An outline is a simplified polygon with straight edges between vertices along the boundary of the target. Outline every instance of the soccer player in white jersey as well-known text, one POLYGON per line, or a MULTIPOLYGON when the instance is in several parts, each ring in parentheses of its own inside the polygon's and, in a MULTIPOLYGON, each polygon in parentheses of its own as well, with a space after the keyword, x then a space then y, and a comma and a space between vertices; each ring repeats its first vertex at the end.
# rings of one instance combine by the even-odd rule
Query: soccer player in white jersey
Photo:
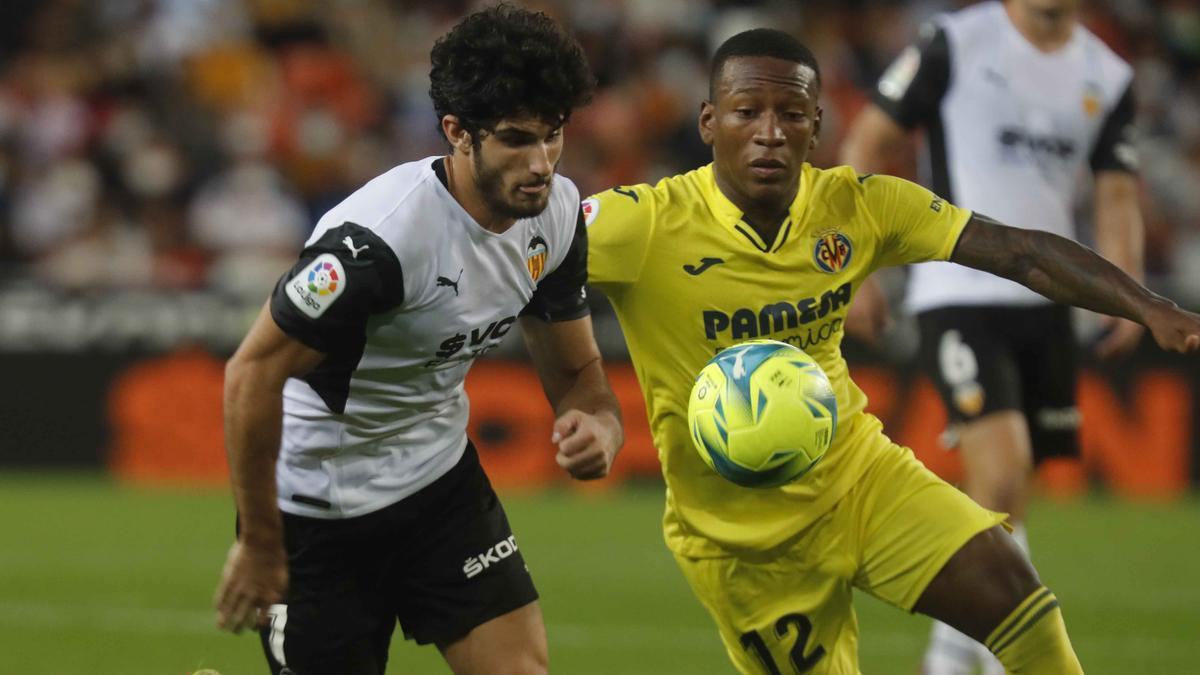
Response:
MULTIPOLYGON (((1011 0, 979 4, 938 18, 925 28, 918 44, 905 49, 880 80, 873 101, 851 127, 842 160, 862 171, 886 170, 895 147, 906 142, 910 128, 925 130, 930 188, 948 200, 1018 226, 1042 229, 1073 238, 1078 176, 1090 167, 1095 179, 1095 241, 1100 253, 1136 279, 1142 275, 1142 222, 1137 203, 1136 157, 1130 140, 1133 122, 1132 69, 1077 21, 1079 0, 1011 0)), ((948 262, 912 267, 905 304, 917 314, 921 336, 920 361, 939 389, 953 425, 947 437, 957 442, 965 470, 964 490, 983 506, 1012 514, 1017 541, 1027 548, 1023 529, 1031 468, 1045 457, 1078 455, 1078 416, 1074 394, 1077 355, 1068 309, 1010 281, 948 262)), ((986 673, 1003 672, 985 648, 943 624, 936 624, 923 667, 928 675, 968 674, 981 661, 986 673)), ((1144 328, 1130 320, 1109 318, 1109 329, 1095 349, 1104 358, 1134 349, 1144 328)))
POLYGON ((239 528, 216 593, 219 627, 236 632, 258 626, 272 673, 297 675, 383 673, 396 622, 409 640, 437 646, 454 673, 545 674, 548 660, 545 632, 535 589, 512 531, 466 434, 468 404, 463 385, 468 367, 519 323, 557 420, 546 432, 558 446, 557 462, 577 480, 606 476, 623 439, 618 406, 604 376, 584 294, 587 243, 577 188, 555 172, 563 147, 562 129, 573 110, 587 101, 595 84, 579 45, 544 15, 502 5, 471 14, 435 43, 431 55, 431 97, 451 152, 398 166, 369 182, 321 218, 294 268, 285 274, 226 369, 226 438, 239 528))

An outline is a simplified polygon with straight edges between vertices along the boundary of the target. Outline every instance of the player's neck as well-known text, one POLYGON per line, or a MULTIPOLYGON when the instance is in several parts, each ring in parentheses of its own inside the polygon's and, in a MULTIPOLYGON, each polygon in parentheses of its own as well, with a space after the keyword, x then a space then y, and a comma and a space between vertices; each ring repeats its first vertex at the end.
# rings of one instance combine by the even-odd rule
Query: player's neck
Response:
POLYGON ((717 171, 714 176, 716 184, 721 193, 743 213, 742 220, 751 226, 763 241, 768 243, 772 243, 789 215, 790 209, 797 193, 793 192, 789 195, 780 197, 777 202, 769 203, 759 202, 742 195, 730 185, 725 184, 722 176, 717 171))
POLYGON ((1074 32, 1077 16, 1076 12, 1064 10, 1056 15, 1032 10, 1022 3, 1009 1, 1004 3, 1004 7, 1010 20, 1021 35, 1038 50, 1045 53, 1051 53, 1063 47, 1070 42, 1074 32))
POLYGON ((504 233, 517 221, 512 218, 497 215, 489 207, 474 178, 469 161, 465 156, 447 155, 444 161, 449 192, 468 214, 484 229, 496 233, 504 233))
POLYGON ((750 225, 763 241, 769 245, 774 242, 780 230, 788 215, 788 211, 785 207, 782 211, 763 215, 755 215, 748 212, 743 213, 743 221, 750 225))

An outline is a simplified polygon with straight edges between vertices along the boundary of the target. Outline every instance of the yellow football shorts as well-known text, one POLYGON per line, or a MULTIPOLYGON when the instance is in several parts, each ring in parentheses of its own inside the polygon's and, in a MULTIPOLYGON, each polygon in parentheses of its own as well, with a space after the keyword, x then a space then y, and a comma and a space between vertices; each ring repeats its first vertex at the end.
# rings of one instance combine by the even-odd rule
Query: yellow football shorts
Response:
POLYGON ((975 535, 1005 521, 1006 515, 986 510, 924 467, 909 450, 880 437, 880 447, 871 451, 878 456, 856 485, 831 510, 788 543, 771 551, 718 558, 675 557, 691 587, 716 621, 728 655, 741 673, 858 674, 858 627, 851 600, 854 587, 908 612, 951 556, 975 535))

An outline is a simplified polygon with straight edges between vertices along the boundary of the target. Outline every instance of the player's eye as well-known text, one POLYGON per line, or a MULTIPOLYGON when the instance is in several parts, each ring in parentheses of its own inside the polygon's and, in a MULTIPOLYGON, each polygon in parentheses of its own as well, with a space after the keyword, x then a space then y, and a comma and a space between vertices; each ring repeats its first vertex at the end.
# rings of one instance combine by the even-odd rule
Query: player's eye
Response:
POLYGON ((805 120, 807 116, 804 112, 798 111, 789 111, 784 113, 785 119, 792 122, 801 122, 805 120))
POLYGON ((740 117, 746 118, 753 117, 755 113, 754 109, 747 107, 740 107, 735 109, 735 114, 740 117))

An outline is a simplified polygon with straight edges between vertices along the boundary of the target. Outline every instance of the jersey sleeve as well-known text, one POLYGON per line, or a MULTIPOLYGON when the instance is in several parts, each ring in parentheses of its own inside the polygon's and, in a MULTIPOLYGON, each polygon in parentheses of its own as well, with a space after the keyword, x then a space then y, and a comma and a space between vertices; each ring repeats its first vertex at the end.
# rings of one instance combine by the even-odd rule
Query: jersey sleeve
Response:
POLYGON ((880 242, 875 263, 876 268, 929 261, 949 259, 972 212, 949 203, 920 185, 895 177, 883 175, 870 175, 862 179, 866 205, 879 229, 880 242))
POLYGON ((1094 172, 1113 171, 1132 173, 1137 172, 1138 158, 1134 143, 1135 139, 1135 124, 1136 104, 1131 83, 1106 118, 1103 125, 1090 158, 1090 166, 1094 172))
POLYGON ((948 88, 950 79, 950 56, 948 40, 944 29, 931 23, 922 28, 922 35, 918 42, 905 48, 882 75, 873 94, 873 101, 897 123, 908 129, 923 126, 937 116, 941 101, 948 88))
POLYGON ((529 303, 520 312, 520 316, 533 316, 547 322, 555 322, 576 319, 589 315, 590 311, 586 296, 585 286, 587 279, 588 236, 582 211, 580 211, 571 244, 563 261, 539 283, 529 303))
POLYGON ((637 282, 643 267, 656 217, 655 204, 651 188, 645 184, 632 187, 617 187, 592 196, 583 202, 583 212, 590 239, 590 249, 588 259, 588 272, 589 282, 603 291, 610 293, 620 287, 637 282))
POLYGON ((369 316, 399 305, 404 298, 403 277, 400 263, 393 250, 376 233, 353 223, 348 222, 327 231, 303 250, 298 263, 279 280, 270 299, 271 316, 282 331, 309 347, 326 354, 336 354, 342 347, 361 343, 369 316))

